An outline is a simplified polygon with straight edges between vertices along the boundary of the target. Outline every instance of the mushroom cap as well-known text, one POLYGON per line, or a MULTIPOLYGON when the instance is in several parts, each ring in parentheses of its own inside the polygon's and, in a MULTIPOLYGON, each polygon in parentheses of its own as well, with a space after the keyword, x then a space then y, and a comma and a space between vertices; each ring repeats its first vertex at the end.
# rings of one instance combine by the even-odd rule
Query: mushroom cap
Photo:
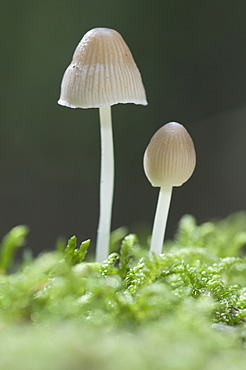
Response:
POLYGON ((189 134, 182 124, 174 122, 170 122, 161 127, 153 136, 144 154, 144 167, 145 173, 152 185, 156 187, 169 186, 180 186, 189 179, 193 172, 196 164, 196 155, 193 142, 189 134))
POLYGON ((75 50, 71 63, 66 70, 64 74, 61 86, 61 95, 58 104, 74 108, 97 108, 106 105, 112 105, 120 103, 131 103, 147 105, 145 92, 140 73, 135 63, 131 53, 127 45, 120 34, 116 30, 105 28, 94 28, 86 33, 75 50))

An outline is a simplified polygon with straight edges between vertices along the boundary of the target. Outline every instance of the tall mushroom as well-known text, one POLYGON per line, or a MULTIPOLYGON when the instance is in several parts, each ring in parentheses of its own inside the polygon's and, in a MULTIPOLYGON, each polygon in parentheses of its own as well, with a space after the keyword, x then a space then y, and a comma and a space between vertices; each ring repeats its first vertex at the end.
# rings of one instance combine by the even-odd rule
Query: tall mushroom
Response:
POLYGON ((61 93, 58 104, 72 108, 99 108, 101 139, 101 168, 100 191, 100 211, 96 250, 96 261, 102 261, 108 257, 114 182, 114 156, 111 111, 111 106, 120 103, 131 103, 147 105, 145 92, 140 73, 136 65, 129 49, 122 37, 117 31, 106 28, 96 28, 87 32, 78 45, 74 53, 71 64, 69 65, 64 74, 61 86, 61 93))
POLYGON ((144 154, 144 168, 146 176, 154 187, 160 187, 160 189, 155 217, 154 222, 151 241, 150 252, 157 255, 161 254, 164 238, 168 214, 171 198, 173 186, 180 186, 190 178, 194 170, 196 162, 196 155, 193 142, 189 134, 182 124, 174 122, 170 122, 161 127, 153 136, 144 154))

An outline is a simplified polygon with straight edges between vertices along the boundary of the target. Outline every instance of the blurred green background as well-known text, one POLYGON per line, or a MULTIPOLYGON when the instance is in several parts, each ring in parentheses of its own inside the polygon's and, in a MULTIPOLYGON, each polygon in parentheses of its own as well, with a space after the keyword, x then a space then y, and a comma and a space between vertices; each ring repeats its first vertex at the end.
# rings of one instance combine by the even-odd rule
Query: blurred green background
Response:
POLYGON ((154 215, 158 191, 150 186, 143 172, 142 159, 144 151, 151 137, 158 128, 169 121, 176 121, 184 124, 193 138, 197 152, 197 168, 191 179, 183 186, 174 190, 169 219, 167 236, 172 237, 178 221, 184 213, 193 213, 200 222, 246 208, 246 144, 246 27, 245 22, 246 0, 224 1, 175 0, 152 1, 127 0, 123 1, 43 0, 0 0, 0 29, 1 47, 0 72, 1 76, 0 175, 0 208, 1 216, 0 233, 2 237, 12 226, 23 223, 30 226, 29 246, 36 252, 52 248, 58 236, 63 235, 67 237, 76 234, 79 239, 91 238, 94 246, 98 219, 100 146, 98 113, 96 109, 69 109, 58 105, 61 79, 76 46, 85 32, 94 27, 110 27, 120 32, 130 48, 142 75, 149 103, 147 107, 132 104, 113 106, 113 120, 115 144, 116 180, 112 229, 125 225, 133 232, 137 232, 141 225, 146 225, 149 232, 154 215))

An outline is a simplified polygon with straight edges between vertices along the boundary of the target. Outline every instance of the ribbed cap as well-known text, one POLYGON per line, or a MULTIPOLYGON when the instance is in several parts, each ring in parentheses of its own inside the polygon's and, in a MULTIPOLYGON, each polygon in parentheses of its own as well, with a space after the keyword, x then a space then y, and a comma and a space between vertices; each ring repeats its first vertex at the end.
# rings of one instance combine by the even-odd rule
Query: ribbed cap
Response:
POLYGON ((65 72, 62 81, 60 98, 58 104, 74 108, 96 108, 106 105, 113 105, 119 103, 131 103, 147 105, 145 92, 140 73, 136 65, 129 49, 122 37, 117 31, 106 28, 95 28, 86 33, 78 45, 74 53, 72 61, 65 72))
POLYGON ((166 124, 157 131, 152 138, 144 154, 144 169, 147 177, 153 186, 161 187, 164 186, 180 186, 190 178, 194 170, 196 162, 196 155, 193 142, 189 134, 182 124, 171 122, 166 124))

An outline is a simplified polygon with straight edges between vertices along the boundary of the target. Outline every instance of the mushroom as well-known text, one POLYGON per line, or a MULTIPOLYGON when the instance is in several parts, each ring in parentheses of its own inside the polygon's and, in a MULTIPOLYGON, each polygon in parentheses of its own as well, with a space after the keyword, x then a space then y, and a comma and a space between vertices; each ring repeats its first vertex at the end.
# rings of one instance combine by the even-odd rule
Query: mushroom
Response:
POLYGON ((189 134, 182 124, 174 122, 170 122, 161 127, 153 136, 144 154, 144 171, 152 186, 160 188, 153 228, 150 248, 150 252, 160 256, 162 249, 172 192, 173 186, 180 186, 189 179, 195 169, 196 159, 196 155, 193 142, 189 134))
POLYGON ((64 74, 61 86, 61 93, 58 104, 72 108, 99 108, 101 139, 101 168, 100 191, 100 212, 96 248, 96 261, 100 262, 107 258, 109 249, 110 232, 114 182, 114 156, 111 111, 111 106, 120 103, 131 103, 147 105, 145 92, 140 73, 136 65, 129 49, 122 37, 118 32, 112 29, 104 28, 96 28, 87 32, 78 45, 74 53, 71 64, 69 65, 64 74))

